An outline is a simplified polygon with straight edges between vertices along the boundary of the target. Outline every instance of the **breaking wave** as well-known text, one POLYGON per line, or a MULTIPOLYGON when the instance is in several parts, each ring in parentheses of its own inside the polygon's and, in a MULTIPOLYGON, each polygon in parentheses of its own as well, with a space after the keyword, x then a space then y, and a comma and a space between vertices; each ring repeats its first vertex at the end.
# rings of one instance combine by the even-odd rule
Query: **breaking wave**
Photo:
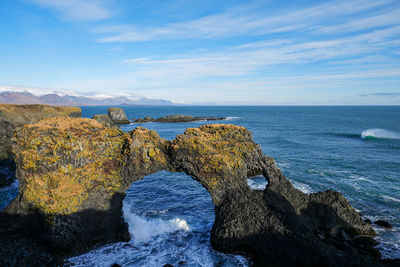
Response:
POLYGON ((225 120, 229 121, 238 119, 241 117, 226 117, 225 120))
POLYGON ((400 139, 400 134, 392 131, 378 128, 372 128, 374 129, 369 129, 362 132, 360 137, 366 140, 383 139, 400 139))
POLYGON ((306 194, 309 194, 313 192, 312 187, 306 184, 305 184, 295 181, 291 181, 294 187, 299 190, 306 194))
POLYGON ((133 243, 137 244, 150 241, 153 237, 174 232, 182 230, 186 232, 190 230, 189 226, 185 220, 179 218, 175 218, 171 220, 166 221, 159 219, 151 219, 145 218, 129 212, 127 214, 124 210, 125 219, 127 220, 129 227, 129 231, 131 235, 133 243))

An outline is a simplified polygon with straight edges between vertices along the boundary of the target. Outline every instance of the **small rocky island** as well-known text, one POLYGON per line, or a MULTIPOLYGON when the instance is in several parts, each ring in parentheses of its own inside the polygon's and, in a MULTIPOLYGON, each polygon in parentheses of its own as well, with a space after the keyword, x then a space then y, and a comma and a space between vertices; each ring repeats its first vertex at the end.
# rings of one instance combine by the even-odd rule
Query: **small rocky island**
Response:
MULTIPOLYGON (((147 116, 146 117, 132 120, 132 122, 137 123, 159 122, 160 123, 181 123, 199 121, 212 121, 225 120, 227 117, 214 117, 204 116, 198 117, 200 116, 182 115, 169 115, 161 117, 157 118, 154 118, 147 116)), ((130 122, 126 115, 125 111, 121 108, 108 108, 108 114, 98 114, 93 116, 92 118, 99 122, 108 127, 115 127, 121 124, 129 124, 130 122)))
POLYGON ((188 115, 168 115, 170 116, 165 116, 157 118, 154 118, 147 116, 143 118, 134 120, 135 123, 159 122, 162 123, 181 123, 185 122, 202 121, 211 121, 224 120, 227 118, 223 117, 208 117, 202 116, 204 117, 199 117, 188 115))
POLYGON ((47 118, 18 128, 12 141, 17 176, 20 183, 19 193, 15 200, 0 213, 0 266, 46 265, 51 266, 61 265, 64 258, 84 252, 103 244, 129 240, 128 226, 123 217, 122 204, 127 189, 136 181, 158 171, 184 172, 205 187, 210 194, 215 210, 215 218, 210 240, 213 248, 222 252, 248 255, 256 266, 377 266, 396 265, 398 261, 381 260, 379 251, 374 247, 378 244, 373 238, 376 234, 369 223, 363 219, 340 193, 332 191, 306 194, 296 189, 277 168, 273 159, 263 154, 258 144, 254 143, 250 131, 240 126, 216 124, 190 128, 170 142, 154 132, 140 126, 126 134, 117 127, 111 127, 92 119, 65 117, 47 118), (265 190, 251 190, 247 183, 247 178, 262 174, 269 182, 265 190))

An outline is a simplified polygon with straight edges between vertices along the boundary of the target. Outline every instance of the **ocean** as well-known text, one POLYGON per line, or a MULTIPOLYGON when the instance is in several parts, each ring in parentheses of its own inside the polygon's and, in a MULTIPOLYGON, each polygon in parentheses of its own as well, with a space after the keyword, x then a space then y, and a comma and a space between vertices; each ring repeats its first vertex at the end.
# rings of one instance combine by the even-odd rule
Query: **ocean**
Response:
MULTIPOLYGON (((306 193, 310 193, 325 190, 335 190, 341 192, 364 217, 374 221, 380 219, 390 222, 394 228, 389 230, 374 226, 379 235, 376 239, 381 242, 379 248, 384 258, 400 258, 400 106, 327 106, 300 107, 289 106, 219 107, 194 106, 136 107, 125 106, 124 109, 129 119, 140 118, 147 116, 156 117, 177 114, 204 116, 227 117, 226 120, 211 122, 202 121, 187 123, 151 123, 122 125, 121 130, 128 131, 140 126, 156 130, 161 137, 171 140, 188 128, 210 123, 234 124, 246 127, 252 132, 255 142, 259 143, 264 153, 274 158, 278 166, 295 187, 306 193)), ((209 240, 210 232, 214 219, 213 205, 207 191, 198 183, 185 174, 162 171, 134 183, 129 189, 123 204, 124 216, 129 225, 131 241, 111 244, 95 249, 85 254, 71 258, 67 261, 76 266, 111 266, 114 262, 124 266, 162 266, 167 263, 176 266, 248 266, 251 262, 245 257, 220 253, 212 249, 209 240)), ((0 209, 8 204, 16 194, 19 185, 15 183, 9 187, 0 189, 0 209)), ((91 117, 95 114, 107 114, 107 107, 82 107, 83 117, 91 117)), ((266 184, 265 178, 257 177, 247 182, 255 190, 262 190, 266 184)))

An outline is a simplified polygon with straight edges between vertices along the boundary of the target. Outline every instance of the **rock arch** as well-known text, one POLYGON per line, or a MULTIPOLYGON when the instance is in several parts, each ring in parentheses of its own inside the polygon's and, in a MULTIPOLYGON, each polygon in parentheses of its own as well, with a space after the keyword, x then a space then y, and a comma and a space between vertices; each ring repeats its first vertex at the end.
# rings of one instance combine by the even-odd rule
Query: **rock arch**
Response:
POLYGON ((374 264, 371 255, 376 252, 371 244, 360 249, 357 235, 374 235, 375 233, 340 193, 330 191, 307 195, 294 188, 276 167, 273 159, 263 154, 259 146, 253 142, 250 131, 242 127, 231 125, 207 125, 188 129, 171 142, 161 138, 156 132, 140 127, 126 134, 115 128, 108 128, 93 120, 55 117, 43 120, 36 124, 26 125, 16 133, 14 150, 17 167, 17 176, 20 182, 20 194, 2 214, 34 216, 40 225, 40 236, 36 237, 58 253, 69 255, 87 250, 101 244, 130 239, 121 211, 124 193, 134 181, 161 170, 186 173, 206 188, 214 204, 215 220, 211 233, 211 242, 214 248, 224 252, 249 254, 257 265, 273 264, 290 265, 349 265, 355 263, 367 266, 374 264), (268 181, 268 187, 263 191, 252 191, 247 184, 247 177, 263 174, 268 181))

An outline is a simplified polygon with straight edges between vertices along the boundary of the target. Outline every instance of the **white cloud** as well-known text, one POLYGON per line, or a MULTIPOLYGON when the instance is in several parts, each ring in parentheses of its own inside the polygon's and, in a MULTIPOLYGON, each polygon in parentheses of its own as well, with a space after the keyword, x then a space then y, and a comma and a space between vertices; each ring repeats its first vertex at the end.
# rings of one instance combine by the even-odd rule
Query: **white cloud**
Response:
POLYGON ((106 7, 106 3, 105 0, 30 0, 34 3, 46 8, 50 8, 56 10, 60 14, 63 19, 77 21, 94 21, 99 20, 106 19, 112 16, 112 11, 106 7))

